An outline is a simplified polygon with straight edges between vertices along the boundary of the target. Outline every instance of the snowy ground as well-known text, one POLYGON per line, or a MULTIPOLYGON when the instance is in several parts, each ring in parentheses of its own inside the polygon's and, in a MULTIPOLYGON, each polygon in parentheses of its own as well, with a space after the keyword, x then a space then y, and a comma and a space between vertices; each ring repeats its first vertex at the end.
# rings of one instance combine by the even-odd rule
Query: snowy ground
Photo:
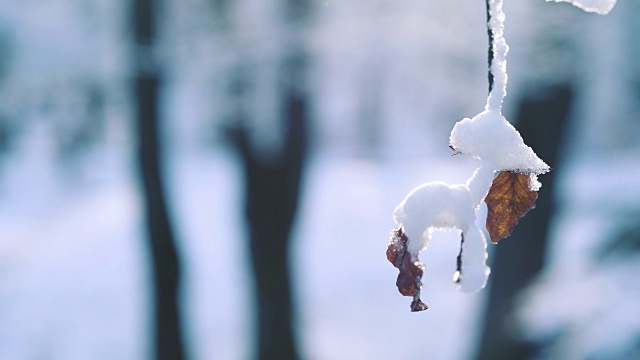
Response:
POLYGON ((47 161, 47 151, 19 152, 3 163, 0 202, 0 359, 137 359, 145 348, 144 328, 146 289, 143 249, 141 245, 140 208, 136 187, 120 166, 113 166, 113 161, 104 162, 97 177, 82 183, 71 182, 47 161))
MULTIPOLYGON (((482 305, 482 295, 465 295, 456 291, 451 281, 458 249, 458 236, 453 233, 438 234, 429 253, 423 259, 427 267, 424 298, 432 309, 422 314, 409 313, 410 299, 400 296, 395 287, 396 270, 387 261, 385 255, 389 231, 394 225, 391 215, 393 208, 415 184, 416 179, 441 178, 452 181, 464 181, 473 170, 468 163, 454 171, 455 161, 448 165, 419 160, 399 162, 379 162, 324 154, 313 157, 307 172, 305 192, 296 232, 295 278, 298 290, 300 340, 309 359, 352 359, 356 357, 379 359, 402 357, 407 359, 429 357, 447 359, 465 358, 472 340, 478 307, 482 305)), ((238 203, 238 173, 232 157, 219 154, 174 159, 173 172, 176 212, 190 265, 188 298, 194 354, 200 358, 243 359, 250 353, 248 335, 252 312, 249 307, 245 258, 238 203)))
POLYGON ((640 173, 640 158, 634 153, 622 154, 607 156, 585 158, 566 168, 567 175, 561 178, 558 203, 559 213, 547 259, 547 265, 537 282, 522 295, 521 307, 517 314, 525 336, 546 343, 544 358, 597 359, 637 359, 640 355, 640 310, 636 305, 640 298, 638 237, 629 230, 636 231, 640 206, 640 183, 636 175, 640 173), (604 258, 601 254, 603 246, 622 241, 635 245, 604 258))
MULTIPOLYGON (((137 181, 126 151, 96 154, 88 161, 94 165, 82 171, 53 166, 44 137, 26 137, 34 142, 13 154, 3 163, 0 193, 0 359, 143 359, 149 350, 147 272, 137 181)), ((313 155, 309 164, 296 233, 294 265, 298 297, 300 340, 308 359, 465 359, 473 350, 477 333, 476 327, 487 291, 472 295, 457 292, 452 282, 459 239, 457 232, 436 233, 427 252, 420 255, 425 265, 423 299, 431 308, 423 313, 409 313, 410 298, 400 296, 395 287, 396 270, 387 261, 385 255, 393 208, 417 183, 438 179, 453 183, 466 181, 476 164, 461 157, 369 159, 324 152, 313 155)), ((174 153, 168 164, 170 200, 182 251, 186 263, 184 300, 189 345, 194 359, 246 359, 251 352, 249 337, 252 313, 240 206, 239 174, 234 157, 221 150, 174 153)), ((611 226, 610 218, 621 204, 631 208, 640 202, 636 176, 640 163, 634 154, 610 159, 588 159, 566 167, 559 194, 560 218, 556 223, 549 267, 558 274, 571 273, 577 285, 580 267, 611 226)), ((572 304, 571 289, 556 281, 541 287, 538 303, 528 303, 530 333, 543 332, 556 311, 572 304)))
MULTIPOLYGON (((148 351, 146 266, 136 179, 124 157, 113 159, 78 185, 38 159, 41 155, 15 154, 15 159, 4 165, 0 226, 0 359, 140 359, 148 351)), ((309 359, 351 359, 356 355, 372 359, 433 357, 447 360, 466 357, 482 296, 458 293, 451 282, 457 248, 457 234, 438 233, 424 259, 426 266, 424 299, 432 309, 420 314, 409 313, 409 298, 401 297, 395 287, 396 270, 386 261, 385 252, 393 207, 419 179, 464 180, 472 170, 468 165, 452 171, 456 161, 439 164, 421 160, 398 162, 379 162, 328 155, 314 156, 308 169, 304 200, 297 229, 295 257, 301 341, 309 359)), ((238 199, 238 173, 232 155, 215 153, 175 156, 170 163, 170 185, 175 218, 186 264, 185 305, 191 349, 195 359, 244 359, 251 352, 248 335, 252 311, 248 306, 248 282, 238 199)))

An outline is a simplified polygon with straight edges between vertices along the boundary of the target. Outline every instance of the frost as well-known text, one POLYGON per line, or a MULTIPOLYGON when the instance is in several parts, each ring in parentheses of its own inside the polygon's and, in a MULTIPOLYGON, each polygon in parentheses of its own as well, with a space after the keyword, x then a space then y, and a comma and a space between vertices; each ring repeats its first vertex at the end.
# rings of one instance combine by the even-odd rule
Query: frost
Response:
POLYGON ((615 5, 617 0, 545 0, 549 2, 551 1, 560 2, 567 2, 585 11, 590 12, 596 13, 601 15, 605 15, 609 13, 615 5))

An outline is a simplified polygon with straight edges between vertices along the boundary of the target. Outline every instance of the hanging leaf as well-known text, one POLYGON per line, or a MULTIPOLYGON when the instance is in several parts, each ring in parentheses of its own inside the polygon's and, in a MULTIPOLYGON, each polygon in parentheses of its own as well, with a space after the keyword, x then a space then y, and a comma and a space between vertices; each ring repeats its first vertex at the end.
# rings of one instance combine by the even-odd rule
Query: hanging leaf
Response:
POLYGON ((405 296, 412 296, 413 300, 410 306, 412 312, 417 312, 425 310, 429 307, 420 300, 420 291, 422 287, 421 279, 424 269, 424 265, 415 257, 407 251, 408 238, 404 233, 400 227, 392 231, 389 245, 386 252, 387 258, 395 267, 399 269, 399 274, 397 278, 396 285, 400 293, 405 296))
POLYGON ((488 213, 486 222, 486 226, 492 243, 496 243, 501 239, 509 236, 517 224, 520 218, 524 216, 529 210, 535 207, 535 201, 537 198, 537 192, 531 189, 530 174, 519 173, 507 171, 502 171, 493 181, 485 200, 488 207, 488 213))

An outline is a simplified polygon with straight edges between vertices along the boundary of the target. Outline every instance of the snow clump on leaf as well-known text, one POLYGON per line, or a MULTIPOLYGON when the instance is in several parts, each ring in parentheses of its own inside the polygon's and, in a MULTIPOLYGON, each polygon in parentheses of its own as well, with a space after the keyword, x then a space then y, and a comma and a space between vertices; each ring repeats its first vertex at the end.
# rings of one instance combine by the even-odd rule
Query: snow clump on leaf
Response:
POLYGON ((457 151, 480 159, 496 170, 506 170, 524 173, 544 174, 551 169, 545 162, 540 159, 530 147, 525 144, 520 134, 504 117, 499 111, 485 110, 471 119, 466 118, 456 123, 451 133, 450 140, 451 147, 457 151))

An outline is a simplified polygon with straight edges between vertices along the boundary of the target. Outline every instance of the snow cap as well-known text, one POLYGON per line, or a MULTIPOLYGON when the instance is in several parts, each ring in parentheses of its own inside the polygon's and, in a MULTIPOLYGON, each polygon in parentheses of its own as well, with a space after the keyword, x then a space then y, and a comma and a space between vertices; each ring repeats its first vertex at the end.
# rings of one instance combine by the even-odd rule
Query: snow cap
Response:
POLYGON ((530 147, 525 144, 520 134, 502 115, 498 110, 485 110, 471 119, 466 118, 456 123, 451 133, 450 140, 451 147, 457 151, 473 156, 491 164, 495 170, 506 170, 524 173, 542 174, 549 171, 550 167, 540 159, 530 147))

